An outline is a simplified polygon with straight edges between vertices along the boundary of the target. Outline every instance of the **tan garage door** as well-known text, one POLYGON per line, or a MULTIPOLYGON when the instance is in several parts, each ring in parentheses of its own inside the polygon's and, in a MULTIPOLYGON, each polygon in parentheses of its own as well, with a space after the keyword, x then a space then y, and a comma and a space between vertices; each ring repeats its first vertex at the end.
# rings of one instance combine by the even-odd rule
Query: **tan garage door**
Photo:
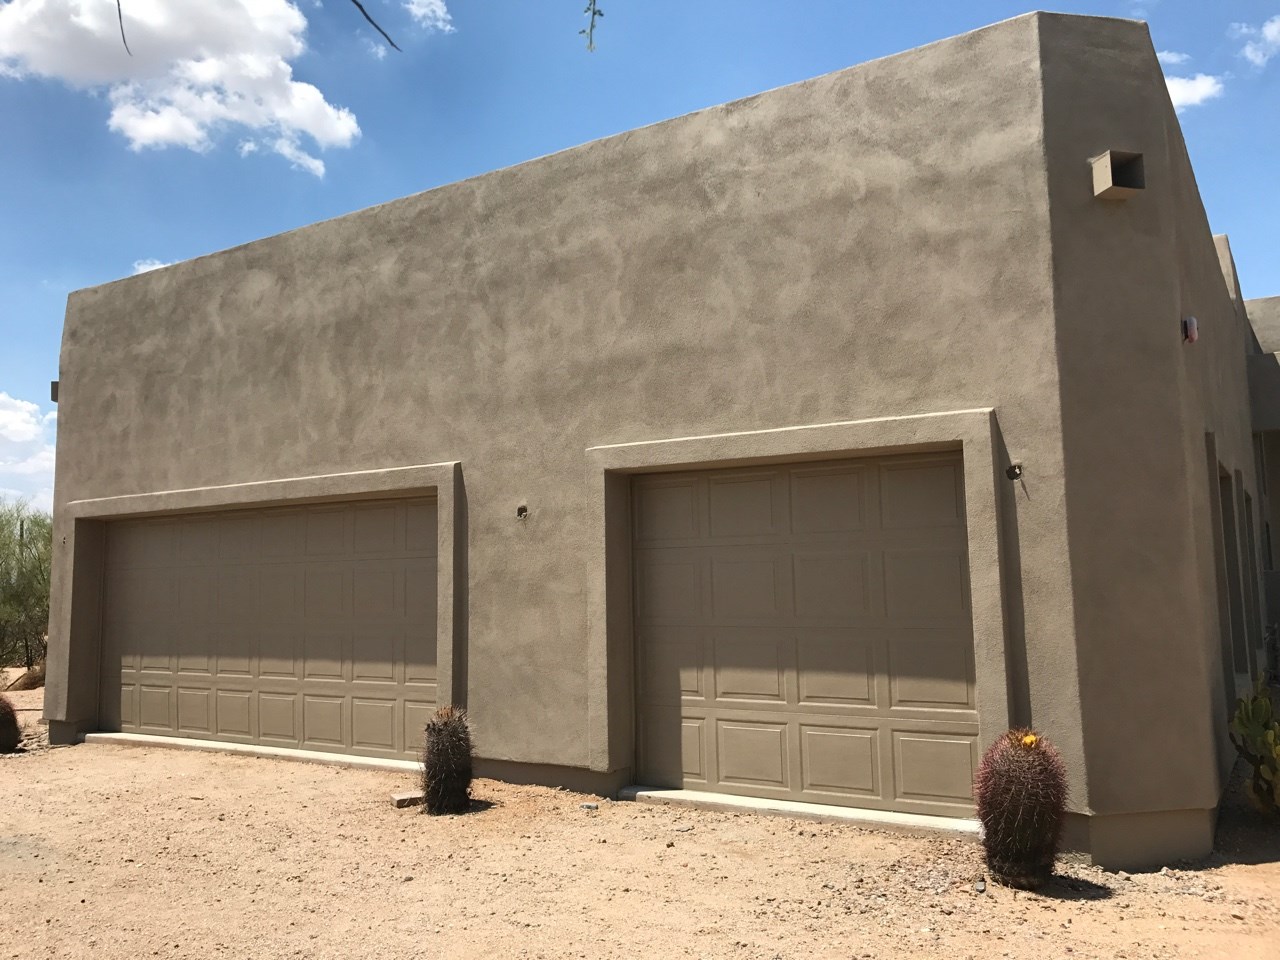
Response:
POLYGON ((647 784, 830 804, 966 816, 972 813, 971 785, 977 750, 977 720, 961 461, 958 454, 869 459, 637 477, 632 490, 638 694, 638 780, 647 784))
POLYGON ((422 727, 436 700, 437 513, 434 499, 331 504, 110 522, 107 531, 101 726, 106 729, 390 757, 414 757, 422 727))

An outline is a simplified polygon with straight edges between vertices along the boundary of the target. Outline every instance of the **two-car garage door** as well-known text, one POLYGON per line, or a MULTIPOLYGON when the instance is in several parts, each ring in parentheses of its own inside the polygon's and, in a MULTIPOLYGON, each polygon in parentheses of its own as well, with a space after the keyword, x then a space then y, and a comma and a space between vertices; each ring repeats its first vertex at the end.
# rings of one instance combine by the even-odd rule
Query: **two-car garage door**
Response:
POLYGON ((398 758, 416 756, 421 728, 436 702, 437 512, 434 498, 328 504, 109 522, 107 532, 100 723, 106 729, 398 758))
POLYGON ((638 780, 643 783, 800 801, 969 816, 978 734, 961 460, 957 453, 642 476, 633 482, 633 528, 637 661, 638 780))

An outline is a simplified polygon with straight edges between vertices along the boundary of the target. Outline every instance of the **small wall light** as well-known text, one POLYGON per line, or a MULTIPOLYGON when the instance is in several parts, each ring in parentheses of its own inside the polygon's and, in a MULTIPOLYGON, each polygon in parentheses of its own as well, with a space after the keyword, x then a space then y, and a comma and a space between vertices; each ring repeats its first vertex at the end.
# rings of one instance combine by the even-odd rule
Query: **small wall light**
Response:
POLYGON ((527 519, 529 515, 529 511, 527 505, 519 505, 516 510, 516 517, 518 521, 523 521, 527 519))
POLYGON ((1193 315, 1182 319, 1182 331, 1184 343, 1195 343, 1198 339, 1198 321, 1193 315))
POLYGON ((1012 481, 1019 480, 1023 474, 1023 467, 1021 463, 1013 463, 1005 471, 1007 478, 1012 481))

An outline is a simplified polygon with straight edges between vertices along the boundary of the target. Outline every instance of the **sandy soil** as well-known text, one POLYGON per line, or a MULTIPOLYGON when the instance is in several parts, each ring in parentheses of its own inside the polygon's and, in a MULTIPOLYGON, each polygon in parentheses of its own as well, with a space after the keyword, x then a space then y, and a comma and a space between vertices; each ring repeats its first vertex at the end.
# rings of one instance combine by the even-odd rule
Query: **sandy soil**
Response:
MULTIPOLYGON (((44 693, 43 689, 27 691, 6 691, 8 684, 23 674, 24 670, 12 668, 0 668, 0 694, 5 696, 13 703, 23 735, 23 739, 20 745, 26 751, 44 749, 47 745, 47 730, 41 721, 44 693)), ((3 944, 3 936, 0 932, 0 944, 3 944)))
POLYGON ((4 958, 489 958, 528 957, 877 958, 927 956, 955 958, 1274 958, 1280 930, 1278 825, 1257 823, 1235 807, 1218 855, 1206 864, 1128 876, 1068 863, 1044 896, 994 886, 975 890, 983 872, 979 847, 963 840, 911 838, 850 827, 604 801, 562 791, 478 781, 476 810, 461 817, 434 818, 390 806, 388 794, 412 786, 404 776, 251 758, 98 745, 0 757, 0 960, 4 958))

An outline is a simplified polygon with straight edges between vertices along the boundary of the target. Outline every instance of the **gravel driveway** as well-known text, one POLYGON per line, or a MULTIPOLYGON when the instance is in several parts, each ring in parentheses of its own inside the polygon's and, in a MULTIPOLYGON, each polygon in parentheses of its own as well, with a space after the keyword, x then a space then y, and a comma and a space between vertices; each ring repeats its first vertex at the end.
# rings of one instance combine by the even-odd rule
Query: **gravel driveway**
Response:
POLYGON ((390 807, 388 794, 409 785, 403 776, 272 760, 108 745, 85 745, 0 758, 0 957, 378 958, 635 957, 797 958, 818 957, 1191 957, 1274 958, 1280 923, 1278 864, 1226 864, 1125 877, 1071 865, 1046 897, 991 886, 975 892, 982 871, 978 848, 967 841, 911 838, 834 825, 602 801, 594 812, 579 805, 596 799, 550 789, 477 782, 478 811, 461 817, 434 818, 390 807))

